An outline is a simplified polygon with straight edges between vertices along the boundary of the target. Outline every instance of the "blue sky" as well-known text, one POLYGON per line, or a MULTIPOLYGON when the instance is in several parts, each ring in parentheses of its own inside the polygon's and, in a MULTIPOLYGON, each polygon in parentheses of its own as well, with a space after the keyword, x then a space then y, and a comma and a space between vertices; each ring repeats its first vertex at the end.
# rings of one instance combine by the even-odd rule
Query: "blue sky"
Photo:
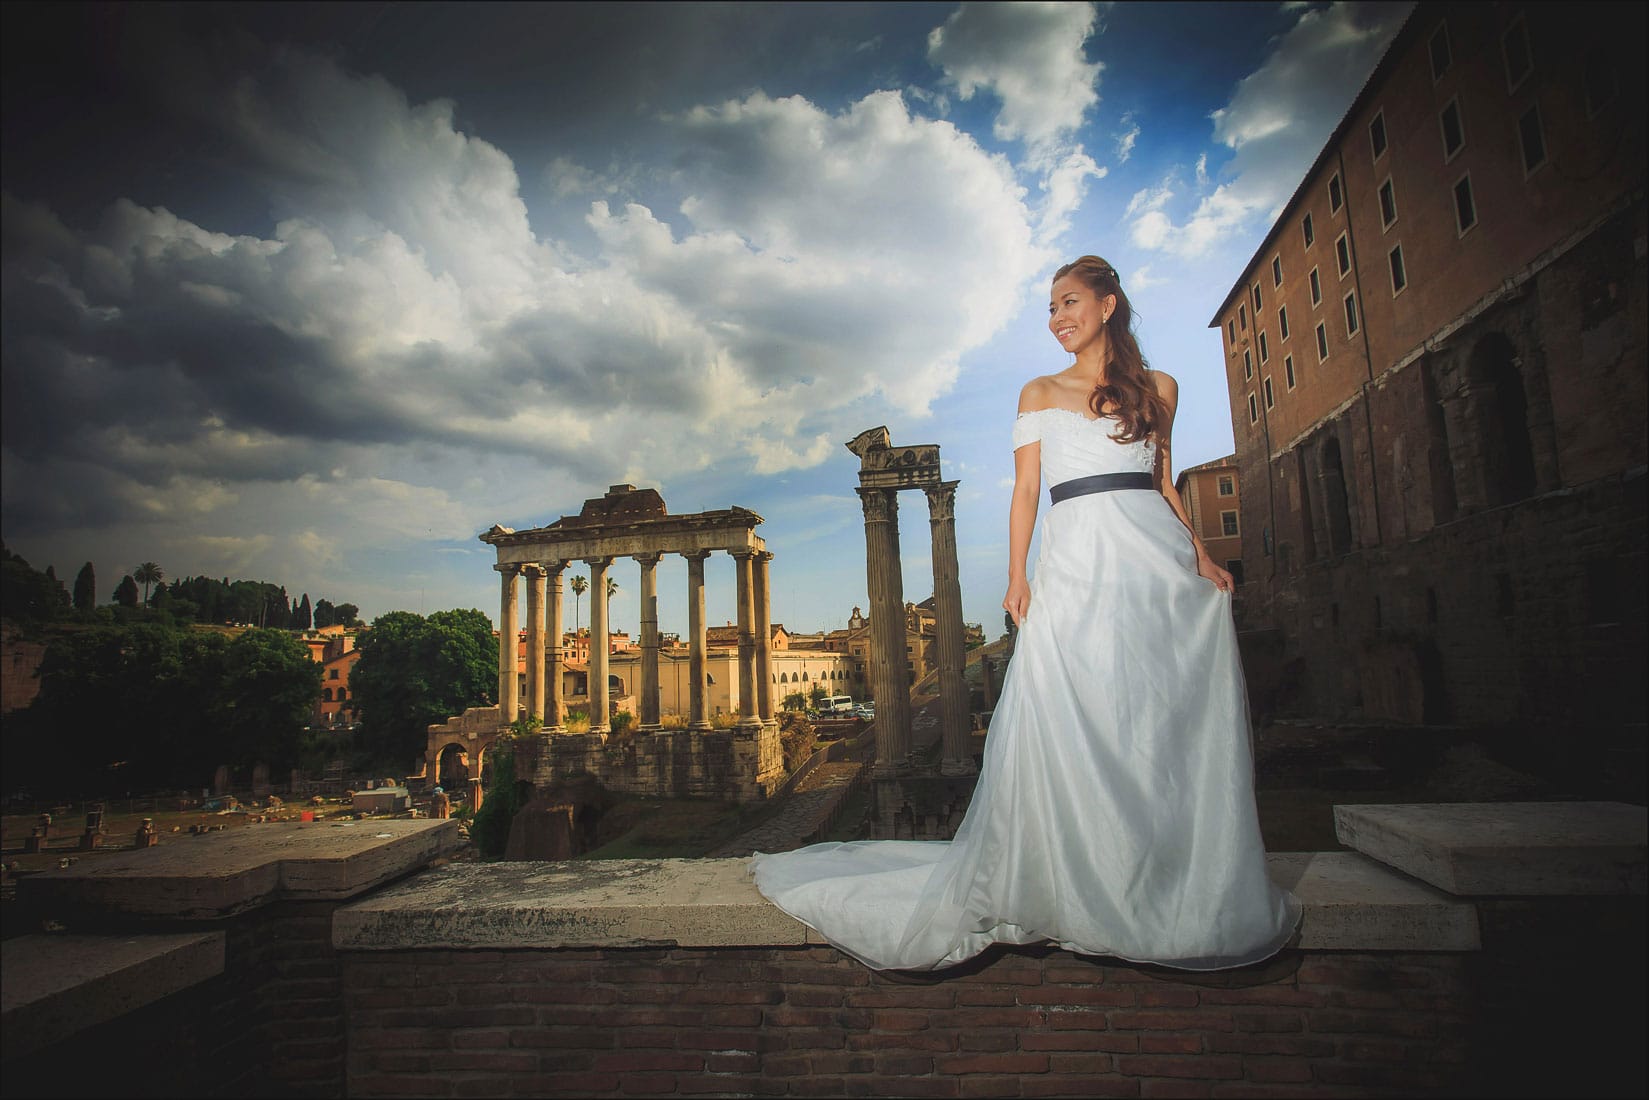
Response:
MULTIPOLYGON (((1404 4, 1021 4, 5 6, 4 197, 2 524, 8 547, 65 577, 92 559, 107 593, 140 560, 181 575, 256 577, 376 613, 475 606, 496 616, 498 584, 479 531, 546 524, 620 481, 658 487, 674 512, 741 505, 759 512, 773 561, 774 618, 802 630, 838 627, 865 598, 864 545, 848 438, 884 423, 897 443, 939 443, 957 498, 964 615, 1000 631, 1013 408, 1023 382, 1067 365, 1043 324, 1051 270, 1086 251, 1111 260, 1135 303, 1146 356, 1181 382, 1176 468, 1229 454, 1232 427, 1213 312, 1408 12, 1404 4)), ((931 594, 925 500, 901 500, 906 599, 931 594)), ((662 627, 685 629, 685 564, 660 567, 662 627)), ((734 617, 732 562, 710 561, 710 621, 734 617)), ((619 563, 613 622, 636 628, 636 567, 619 563)))

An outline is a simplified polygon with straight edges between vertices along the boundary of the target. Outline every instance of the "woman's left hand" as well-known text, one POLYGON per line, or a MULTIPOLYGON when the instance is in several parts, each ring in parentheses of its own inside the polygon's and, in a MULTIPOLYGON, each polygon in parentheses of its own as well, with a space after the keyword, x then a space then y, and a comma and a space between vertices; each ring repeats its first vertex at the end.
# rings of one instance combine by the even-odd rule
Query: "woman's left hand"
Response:
POLYGON ((1213 582, 1219 590, 1229 592, 1234 591, 1234 580, 1232 574, 1215 563, 1211 558, 1205 554, 1198 557, 1198 570, 1199 575, 1213 582))

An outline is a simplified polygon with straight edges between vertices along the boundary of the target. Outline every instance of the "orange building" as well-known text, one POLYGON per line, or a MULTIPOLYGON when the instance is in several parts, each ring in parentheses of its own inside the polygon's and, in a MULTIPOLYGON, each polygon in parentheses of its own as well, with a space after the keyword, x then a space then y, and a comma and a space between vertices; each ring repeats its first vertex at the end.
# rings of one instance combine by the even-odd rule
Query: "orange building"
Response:
POLYGON ((1176 488, 1186 508, 1192 527, 1203 541, 1211 558, 1225 567, 1240 585, 1243 579, 1242 542, 1240 520, 1239 472, 1235 454, 1182 470, 1175 482, 1176 488))
POLYGON ((1250 665, 1250 688, 1262 710, 1402 722, 1541 723, 1546 730, 1642 727, 1644 705, 1638 671, 1644 659, 1644 471, 1646 448, 1644 6, 1424 2, 1416 6, 1210 322, 1222 336, 1241 486, 1239 517, 1245 582, 1238 624, 1269 653, 1250 665), (1289 670, 1267 688, 1254 675, 1263 667, 1289 670))
POLYGON ((356 647, 355 628, 327 627, 305 633, 303 640, 308 647, 312 659, 323 666, 322 688, 311 721, 311 725, 334 728, 354 725, 358 719, 357 709, 349 685, 350 673, 361 654, 356 647))

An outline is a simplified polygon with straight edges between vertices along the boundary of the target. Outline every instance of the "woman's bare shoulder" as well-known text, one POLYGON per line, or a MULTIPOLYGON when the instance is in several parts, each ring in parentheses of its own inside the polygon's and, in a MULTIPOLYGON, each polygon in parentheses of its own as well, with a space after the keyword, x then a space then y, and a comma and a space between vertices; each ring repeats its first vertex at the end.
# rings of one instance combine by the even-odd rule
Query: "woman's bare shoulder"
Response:
POLYGON ((1021 390, 1018 406, 1019 413, 1040 411, 1056 404, 1057 384, 1051 376, 1040 376, 1029 380, 1021 390))

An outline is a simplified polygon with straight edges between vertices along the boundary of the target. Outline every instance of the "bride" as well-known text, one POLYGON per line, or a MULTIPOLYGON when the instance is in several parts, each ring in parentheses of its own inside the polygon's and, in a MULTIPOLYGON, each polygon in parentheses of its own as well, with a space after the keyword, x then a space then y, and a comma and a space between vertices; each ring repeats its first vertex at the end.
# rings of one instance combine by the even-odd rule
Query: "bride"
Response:
POLYGON ((1265 959, 1286 944, 1299 921, 1299 903, 1269 880, 1256 812, 1246 697, 1230 610, 1231 575, 1210 559, 1172 484, 1170 438, 1179 390, 1171 376, 1148 369, 1131 330, 1132 311, 1113 267, 1099 257, 1085 256, 1059 269, 1052 282, 1049 328, 1074 364, 1024 386, 1014 427, 1015 481, 1009 518, 1009 582, 1003 605, 1021 629, 986 739, 984 764, 966 817, 950 842, 874 841, 819 845, 753 859, 756 885, 769 899, 845 952, 877 969, 932 969, 959 964, 994 943, 1056 943, 1069 951, 1198 970, 1238 966, 1265 959), (1052 497, 1033 577, 1024 568, 1044 475, 1052 497))

